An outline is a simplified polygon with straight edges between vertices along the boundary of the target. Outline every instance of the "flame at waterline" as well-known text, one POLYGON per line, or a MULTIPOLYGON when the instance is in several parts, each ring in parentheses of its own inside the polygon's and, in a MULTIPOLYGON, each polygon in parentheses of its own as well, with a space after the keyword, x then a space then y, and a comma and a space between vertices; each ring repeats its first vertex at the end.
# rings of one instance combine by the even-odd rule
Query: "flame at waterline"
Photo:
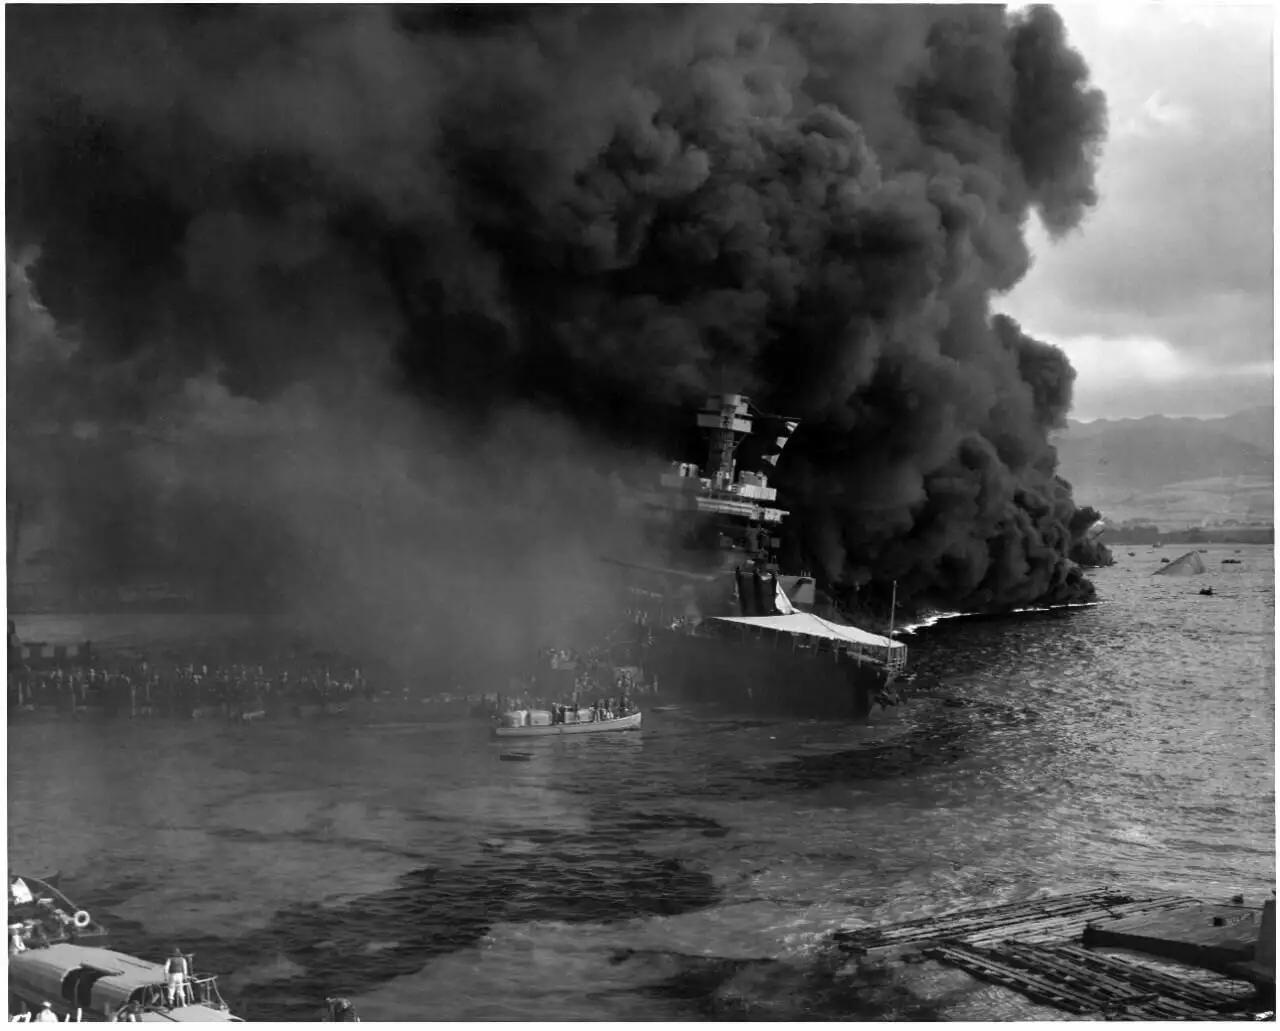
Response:
POLYGON ((1099 601, 1076 602, 1050 606, 1032 606, 1013 609, 1006 613, 945 612, 932 614, 915 623, 909 624, 894 630, 895 637, 899 634, 913 634, 917 631, 925 629, 945 620, 967 618, 989 618, 994 615, 1012 615, 1032 613, 1043 613, 1076 608, 1094 607, 1103 603, 1099 601))

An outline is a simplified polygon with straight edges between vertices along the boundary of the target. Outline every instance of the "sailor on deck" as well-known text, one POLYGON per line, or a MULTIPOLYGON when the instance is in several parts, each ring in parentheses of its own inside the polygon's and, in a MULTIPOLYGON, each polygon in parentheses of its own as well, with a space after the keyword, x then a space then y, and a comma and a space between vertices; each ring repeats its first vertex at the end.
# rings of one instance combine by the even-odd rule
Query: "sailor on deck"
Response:
POLYGON ((175 946, 165 964, 166 982, 166 995, 169 1007, 175 1007, 186 1004, 186 982, 190 972, 188 961, 179 948, 175 946))

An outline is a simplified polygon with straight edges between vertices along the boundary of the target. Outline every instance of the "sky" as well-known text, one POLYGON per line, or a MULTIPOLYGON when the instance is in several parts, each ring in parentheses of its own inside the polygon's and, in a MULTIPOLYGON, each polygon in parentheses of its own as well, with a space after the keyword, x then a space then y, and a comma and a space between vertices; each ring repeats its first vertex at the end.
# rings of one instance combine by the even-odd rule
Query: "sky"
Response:
POLYGON ((1077 371, 1072 417, 1083 420, 1164 414, 1210 417, 1273 403, 1273 6, 1124 2, 1101 5, 1055 4, 1108 101, 1110 130, 1099 170, 1100 203, 1075 233, 1053 243, 1037 222, 1029 231, 1036 264, 1025 280, 995 305, 1020 321, 1026 331, 1065 349, 1077 371))

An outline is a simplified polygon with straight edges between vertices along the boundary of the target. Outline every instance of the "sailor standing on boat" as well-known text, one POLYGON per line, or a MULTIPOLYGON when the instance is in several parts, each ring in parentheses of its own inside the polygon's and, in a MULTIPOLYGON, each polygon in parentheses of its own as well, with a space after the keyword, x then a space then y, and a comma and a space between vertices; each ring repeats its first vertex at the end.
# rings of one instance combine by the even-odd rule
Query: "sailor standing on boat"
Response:
POLYGON ((169 1006, 174 1008, 185 1004, 185 987, 187 978, 190 973, 189 965, 186 958, 179 948, 175 946, 165 965, 166 979, 166 992, 169 1006))

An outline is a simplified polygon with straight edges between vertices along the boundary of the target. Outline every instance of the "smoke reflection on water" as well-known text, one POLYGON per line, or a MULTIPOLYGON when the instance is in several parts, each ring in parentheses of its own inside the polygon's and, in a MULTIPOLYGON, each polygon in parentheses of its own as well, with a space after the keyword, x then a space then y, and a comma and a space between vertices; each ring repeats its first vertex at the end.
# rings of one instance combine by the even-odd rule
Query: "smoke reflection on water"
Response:
POLYGON ((1121 567, 1097 574, 1103 606, 1023 620, 945 623, 915 638, 916 698, 865 727, 760 722, 679 712, 648 716, 642 735, 527 744, 531 762, 502 764, 478 725, 398 727, 340 724, 11 724, 9 738, 10 865, 26 870, 65 870, 68 892, 107 917, 121 946, 154 954, 179 940, 224 977, 227 993, 252 1018, 311 1016, 324 993, 350 991, 367 1019, 949 1017, 1046 1017, 1047 1011, 934 966, 851 972, 821 944, 829 930, 1103 882, 1214 896, 1269 893, 1274 877, 1274 670, 1271 550, 1260 550, 1246 568, 1214 575, 1215 598, 1198 597, 1199 582, 1173 582, 1121 567))

